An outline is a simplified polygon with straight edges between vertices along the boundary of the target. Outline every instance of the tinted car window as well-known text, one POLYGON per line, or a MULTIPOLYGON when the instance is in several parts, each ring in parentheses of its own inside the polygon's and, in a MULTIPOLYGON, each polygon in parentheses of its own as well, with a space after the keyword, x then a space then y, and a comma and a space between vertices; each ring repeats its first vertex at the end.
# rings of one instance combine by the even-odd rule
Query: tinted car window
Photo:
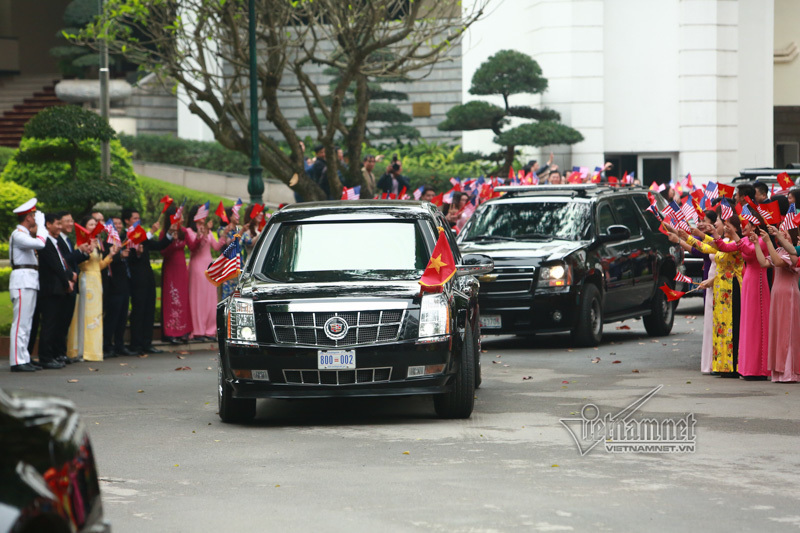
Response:
POLYGON ((604 202, 598 206, 598 230, 599 234, 606 234, 609 227, 616 224, 613 213, 611 207, 608 203, 604 202))
POLYGON ((427 264, 429 256, 421 230, 413 220, 392 222, 318 223, 285 223, 280 226, 263 263, 262 273, 272 279, 282 282, 327 282, 357 280, 418 280, 427 264))
POLYGON ((637 216, 635 211, 636 207, 629 198, 624 197, 613 198, 612 203, 621 222, 624 225, 629 229, 632 235, 641 235, 641 230, 637 216))
POLYGON ((649 207, 650 203, 645 194, 635 194, 631 197, 637 207, 644 217, 647 224, 652 231, 659 231, 660 222, 654 215, 645 211, 649 207))
POLYGON ((590 213, 590 204, 583 202, 533 201, 522 203, 500 203, 490 204, 476 216, 474 222, 465 227, 464 241, 476 240, 483 236, 497 236, 520 240, 542 238, 550 238, 568 240, 586 240, 591 226, 590 213))

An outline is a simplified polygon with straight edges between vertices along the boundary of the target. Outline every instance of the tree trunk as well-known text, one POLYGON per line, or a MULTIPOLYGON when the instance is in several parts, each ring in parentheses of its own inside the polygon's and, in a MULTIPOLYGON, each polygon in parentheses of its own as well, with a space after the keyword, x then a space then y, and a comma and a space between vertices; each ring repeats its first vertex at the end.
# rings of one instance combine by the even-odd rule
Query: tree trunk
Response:
POLYGON ((515 146, 509 146, 505 148, 504 159, 503 164, 500 170, 500 176, 504 177, 508 175, 509 171, 512 167, 515 156, 515 146))

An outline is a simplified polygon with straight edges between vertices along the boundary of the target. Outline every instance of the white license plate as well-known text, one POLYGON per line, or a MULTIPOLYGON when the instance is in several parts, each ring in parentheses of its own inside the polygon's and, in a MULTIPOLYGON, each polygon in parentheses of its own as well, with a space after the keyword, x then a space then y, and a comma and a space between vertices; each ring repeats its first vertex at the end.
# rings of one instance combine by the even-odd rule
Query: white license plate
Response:
POLYGON ((501 315, 480 315, 480 324, 481 328, 489 329, 494 328, 501 328, 501 315))
POLYGON ((356 359, 355 350, 318 350, 318 369, 332 369, 336 370, 345 369, 356 369, 356 359))

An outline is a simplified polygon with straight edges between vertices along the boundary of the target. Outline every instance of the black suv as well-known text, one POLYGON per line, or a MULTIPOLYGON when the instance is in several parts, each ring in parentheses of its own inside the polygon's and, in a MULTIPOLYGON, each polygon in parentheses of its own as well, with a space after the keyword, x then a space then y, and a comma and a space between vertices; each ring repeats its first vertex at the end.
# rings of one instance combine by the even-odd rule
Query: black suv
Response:
MULTIPOLYGON (((683 252, 658 231, 659 221, 645 210, 650 204, 646 190, 639 188, 617 188, 592 185, 563 186, 499 187, 506 195, 482 204, 460 233, 457 240, 463 253, 482 253, 492 257, 495 267, 492 273, 479 277, 481 284, 480 303, 482 333, 487 334, 509 334, 530 335, 537 333, 572 332, 575 342, 581 345, 597 345, 601 340, 604 323, 642 317, 648 333, 653 336, 668 335, 672 328, 675 308, 658 286, 675 286, 674 278, 681 264, 683 252)), ((665 199, 655 194, 659 211, 666 206, 665 199)))
POLYGON ((430 203, 395 201, 299 203, 282 209, 270 219, 247 262, 232 296, 216 308, 220 355, 219 376, 219 414, 224 422, 245 421, 254 417, 257 398, 308 398, 432 394, 438 415, 448 418, 468 418, 473 410, 474 389, 480 384, 478 292, 480 284, 474 276, 491 272, 492 260, 485 256, 461 256, 451 231, 445 230, 458 270, 439 292, 421 293, 420 281, 438 238, 438 228, 447 226, 441 214, 430 203))

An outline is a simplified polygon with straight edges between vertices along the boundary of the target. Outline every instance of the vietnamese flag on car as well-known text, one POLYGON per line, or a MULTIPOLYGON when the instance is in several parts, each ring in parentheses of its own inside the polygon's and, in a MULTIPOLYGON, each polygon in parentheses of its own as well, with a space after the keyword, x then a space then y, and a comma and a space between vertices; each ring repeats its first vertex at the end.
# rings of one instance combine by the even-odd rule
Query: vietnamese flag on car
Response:
POLYGON ((456 272, 455 260, 443 229, 440 226, 438 239, 425 270, 419 282, 423 287, 440 287, 452 278, 456 272))
POLYGON ((221 200, 215 212, 216 215, 220 217, 220 218, 224 223, 229 224, 229 220, 225 211, 225 209, 221 200))
POLYGON ((665 284, 659 288, 664 292, 667 298, 667 301, 674 301, 679 299, 685 295, 685 292, 678 291, 671 288, 665 283, 665 284))

